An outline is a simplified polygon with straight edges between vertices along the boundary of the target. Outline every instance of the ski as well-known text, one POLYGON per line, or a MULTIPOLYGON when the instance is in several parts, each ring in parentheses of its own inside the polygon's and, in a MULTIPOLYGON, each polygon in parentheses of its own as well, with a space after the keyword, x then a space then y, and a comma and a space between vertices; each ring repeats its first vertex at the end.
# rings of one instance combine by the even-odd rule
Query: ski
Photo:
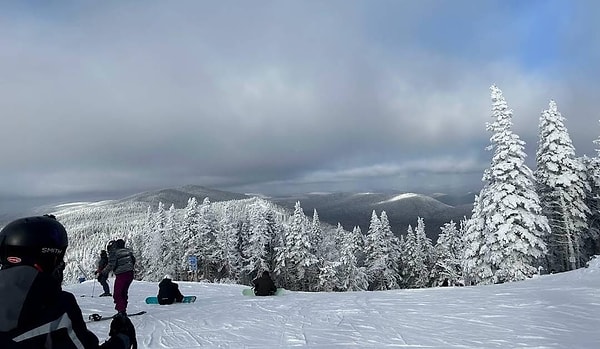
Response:
MULTIPOLYGON (((112 320, 114 315, 112 316, 105 316, 98 314, 90 314, 88 318, 89 321, 87 322, 94 322, 108 320, 112 320)), ((127 317, 142 315, 146 313, 146 311, 142 311, 134 313, 128 314, 127 313, 127 317)))

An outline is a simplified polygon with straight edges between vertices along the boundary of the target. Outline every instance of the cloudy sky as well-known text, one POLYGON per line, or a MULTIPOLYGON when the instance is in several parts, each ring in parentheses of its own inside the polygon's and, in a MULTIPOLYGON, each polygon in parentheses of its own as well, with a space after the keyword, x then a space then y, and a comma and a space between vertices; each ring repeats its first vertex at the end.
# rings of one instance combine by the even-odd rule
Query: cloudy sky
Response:
POLYGON ((120 195, 192 184, 240 192, 279 194, 313 191, 461 191, 480 187, 482 172, 490 164, 489 137, 484 124, 491 120, 489 86, 497 83, 514 112, 515 131, 526 141, 530 163, 535 157, 539 116, 551 98, 557 101, 579 155, 596 155, 594 141, 600 134, 600 116, 595 106, 600 90, 599 3, 593 0, 499 1, 308 0, 304 1, 69 1, 55 2, 13 1, 0 4, 0 201, 45 197, 120 195))

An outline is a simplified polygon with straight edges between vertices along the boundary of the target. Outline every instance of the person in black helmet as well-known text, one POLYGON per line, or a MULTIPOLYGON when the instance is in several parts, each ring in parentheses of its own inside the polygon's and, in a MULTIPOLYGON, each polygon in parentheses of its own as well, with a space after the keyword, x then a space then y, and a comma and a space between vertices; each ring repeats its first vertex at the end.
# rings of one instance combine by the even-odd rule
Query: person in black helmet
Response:
POLYGON ((159 291, 157 297, 160 305, 165 305, 172 304, 177 301, 178 303, 182 302, 184 297, 179 290, 178 283, 172 282, 172 278, 168 273, 159 284, 159 291))
POLYGON ((126 317, 113 318, 110 326, 109 339, 100 345, 97 336, 87 329, 80 309, 73 294, 62 290, 61 286, 65 264, 63 260, 68 243, 67 234, 63 225, 56 220, 52 215, 16 219, 4 227, 0 232, 0 299, 0 349, 30 349, 43 348, 128 349, 136 346, 135 330, 130 320, 126 317))

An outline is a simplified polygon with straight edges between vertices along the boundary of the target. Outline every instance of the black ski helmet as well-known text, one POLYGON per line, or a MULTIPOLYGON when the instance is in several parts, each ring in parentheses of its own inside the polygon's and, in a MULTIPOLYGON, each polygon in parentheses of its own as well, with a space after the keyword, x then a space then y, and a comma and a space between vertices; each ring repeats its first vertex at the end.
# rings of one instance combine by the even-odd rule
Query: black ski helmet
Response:
POLYGON ((63 225, 52 215, 43 215, 18 219, 5 226, 0 232, 0 263, 3 268, 20 265, 27 265, 34 266, 43 272, 58 273, 55 277, 62 279, 62 271, 64 268, 63 258, 68 245, 67 232, 63 225))

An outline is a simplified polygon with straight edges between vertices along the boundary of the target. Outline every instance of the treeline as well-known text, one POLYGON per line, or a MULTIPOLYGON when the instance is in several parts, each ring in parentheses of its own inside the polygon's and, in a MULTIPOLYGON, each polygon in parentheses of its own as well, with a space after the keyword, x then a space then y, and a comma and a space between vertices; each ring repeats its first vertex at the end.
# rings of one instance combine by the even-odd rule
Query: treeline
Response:
POLYGON ((512 112, 498 87, 492 86, 492 121, 486 125, 491 134, 489 150, 493 152, 490 166, 483 174, 484 186, 475 200, 472 215, 459 222, 446 222, 434 244, 425 233, 425 221, 420 218, 404 232, 393 233, 385 211, 372 213, 369 228, 365 233, 358 226, 348 230, 342 226, 332 227, 320 223, 317 211, 313 210, 312 217, 306 216, 299 201, 293 213, 260 198, 212 203, 206 197, 202 203, 191 197, 185 208, 166 207, 161 203, 156 207, 141 208, 141 204, 86 207, 56 213, 67 226, 72 238, 68 254, 70 261, 66 274, 71 280, 93 268, 95 257, 110 239, 125 237, 138 259, 136 278, 155 282, 167 274, 177 275, 180 280, 188 279, 247 284, 262 270, 271 271, 280 287, 292 290, 323 291, 379 290, 500 283, 522 280, 540 272, 560 272, 582 267, 591 256, 600 252, 600 158, 578 158, 555 101, 540 116, 538 149, 536 153, 536 171, 525 166, 524 142, 512 130, 512 112))

